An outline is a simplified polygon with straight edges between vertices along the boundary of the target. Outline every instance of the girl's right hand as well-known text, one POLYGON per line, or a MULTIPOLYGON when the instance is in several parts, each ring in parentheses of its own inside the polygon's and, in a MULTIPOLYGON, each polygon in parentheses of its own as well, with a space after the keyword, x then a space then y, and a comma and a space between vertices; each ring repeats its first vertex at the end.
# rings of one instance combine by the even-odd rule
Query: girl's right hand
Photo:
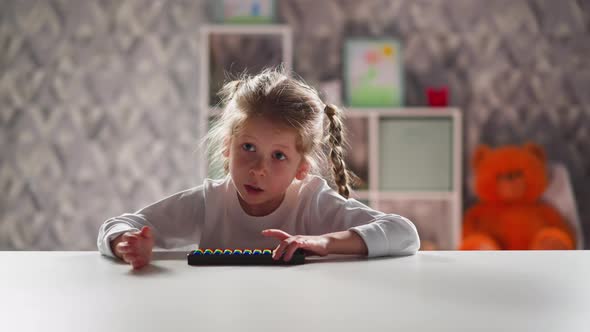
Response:
POLYGON ((139 231, 127 232, 114 239, 112 243, 113 251, 115 255, 131 265, 132 265, 133 269, 139 269, 149 264, 151 257, 154 244, 154 240, 152 232, 150 228, 145 226, 139 231))

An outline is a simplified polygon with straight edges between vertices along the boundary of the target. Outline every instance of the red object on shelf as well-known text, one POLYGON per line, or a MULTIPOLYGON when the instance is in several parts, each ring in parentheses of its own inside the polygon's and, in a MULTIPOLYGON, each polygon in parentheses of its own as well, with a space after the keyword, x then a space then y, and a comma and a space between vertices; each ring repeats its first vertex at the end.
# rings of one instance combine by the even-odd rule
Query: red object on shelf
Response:
POLYGON ((432 107, 444 107, 448 106, 448 89, 449 88, 445 87, 432 88, 427 88, 427 92, 426 90, 427 95, 428 105, 432 107))

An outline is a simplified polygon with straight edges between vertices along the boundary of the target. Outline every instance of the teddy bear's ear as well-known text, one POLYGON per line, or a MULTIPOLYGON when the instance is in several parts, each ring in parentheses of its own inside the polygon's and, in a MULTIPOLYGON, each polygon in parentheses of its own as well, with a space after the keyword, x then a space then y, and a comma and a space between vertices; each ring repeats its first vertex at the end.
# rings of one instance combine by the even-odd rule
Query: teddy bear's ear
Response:
POLYGON ((535 156, 540 160, 544 162, 545 160, 546 162, 546 154, 544 148, 539 145, 535 143, 529 142, 528 142, 524 144, 524 149, 529 152, 533 154, 535 156))
POLYGON ((472 158, 471 163, 473 169, 477 169, 480 163, 484 158, 491 150, 490 147, 484 144, 481 144, 477 146, 475 150, 472 158))

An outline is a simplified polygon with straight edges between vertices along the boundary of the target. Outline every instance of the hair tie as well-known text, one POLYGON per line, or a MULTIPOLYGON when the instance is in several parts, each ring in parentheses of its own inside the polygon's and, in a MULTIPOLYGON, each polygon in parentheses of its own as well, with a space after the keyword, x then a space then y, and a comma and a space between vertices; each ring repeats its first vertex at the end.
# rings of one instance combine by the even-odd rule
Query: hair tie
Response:
POLYGON ((329 104, 326 104, 325 109, 324 107, 324 112, 329 116, 334 116, 336 114, 336 110, 335 107, 329 104))

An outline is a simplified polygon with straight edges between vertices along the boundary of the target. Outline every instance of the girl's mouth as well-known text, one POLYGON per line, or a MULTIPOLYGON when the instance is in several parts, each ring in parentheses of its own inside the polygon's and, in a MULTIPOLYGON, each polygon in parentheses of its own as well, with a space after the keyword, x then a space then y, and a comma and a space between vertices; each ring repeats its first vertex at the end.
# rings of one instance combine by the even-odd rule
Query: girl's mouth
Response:
POLYGON ((250 194, 257 194, 263 192, 264 190, 258 187, 251 185, 246 184, 244 187, 245 187, 246 191, 250 194))

